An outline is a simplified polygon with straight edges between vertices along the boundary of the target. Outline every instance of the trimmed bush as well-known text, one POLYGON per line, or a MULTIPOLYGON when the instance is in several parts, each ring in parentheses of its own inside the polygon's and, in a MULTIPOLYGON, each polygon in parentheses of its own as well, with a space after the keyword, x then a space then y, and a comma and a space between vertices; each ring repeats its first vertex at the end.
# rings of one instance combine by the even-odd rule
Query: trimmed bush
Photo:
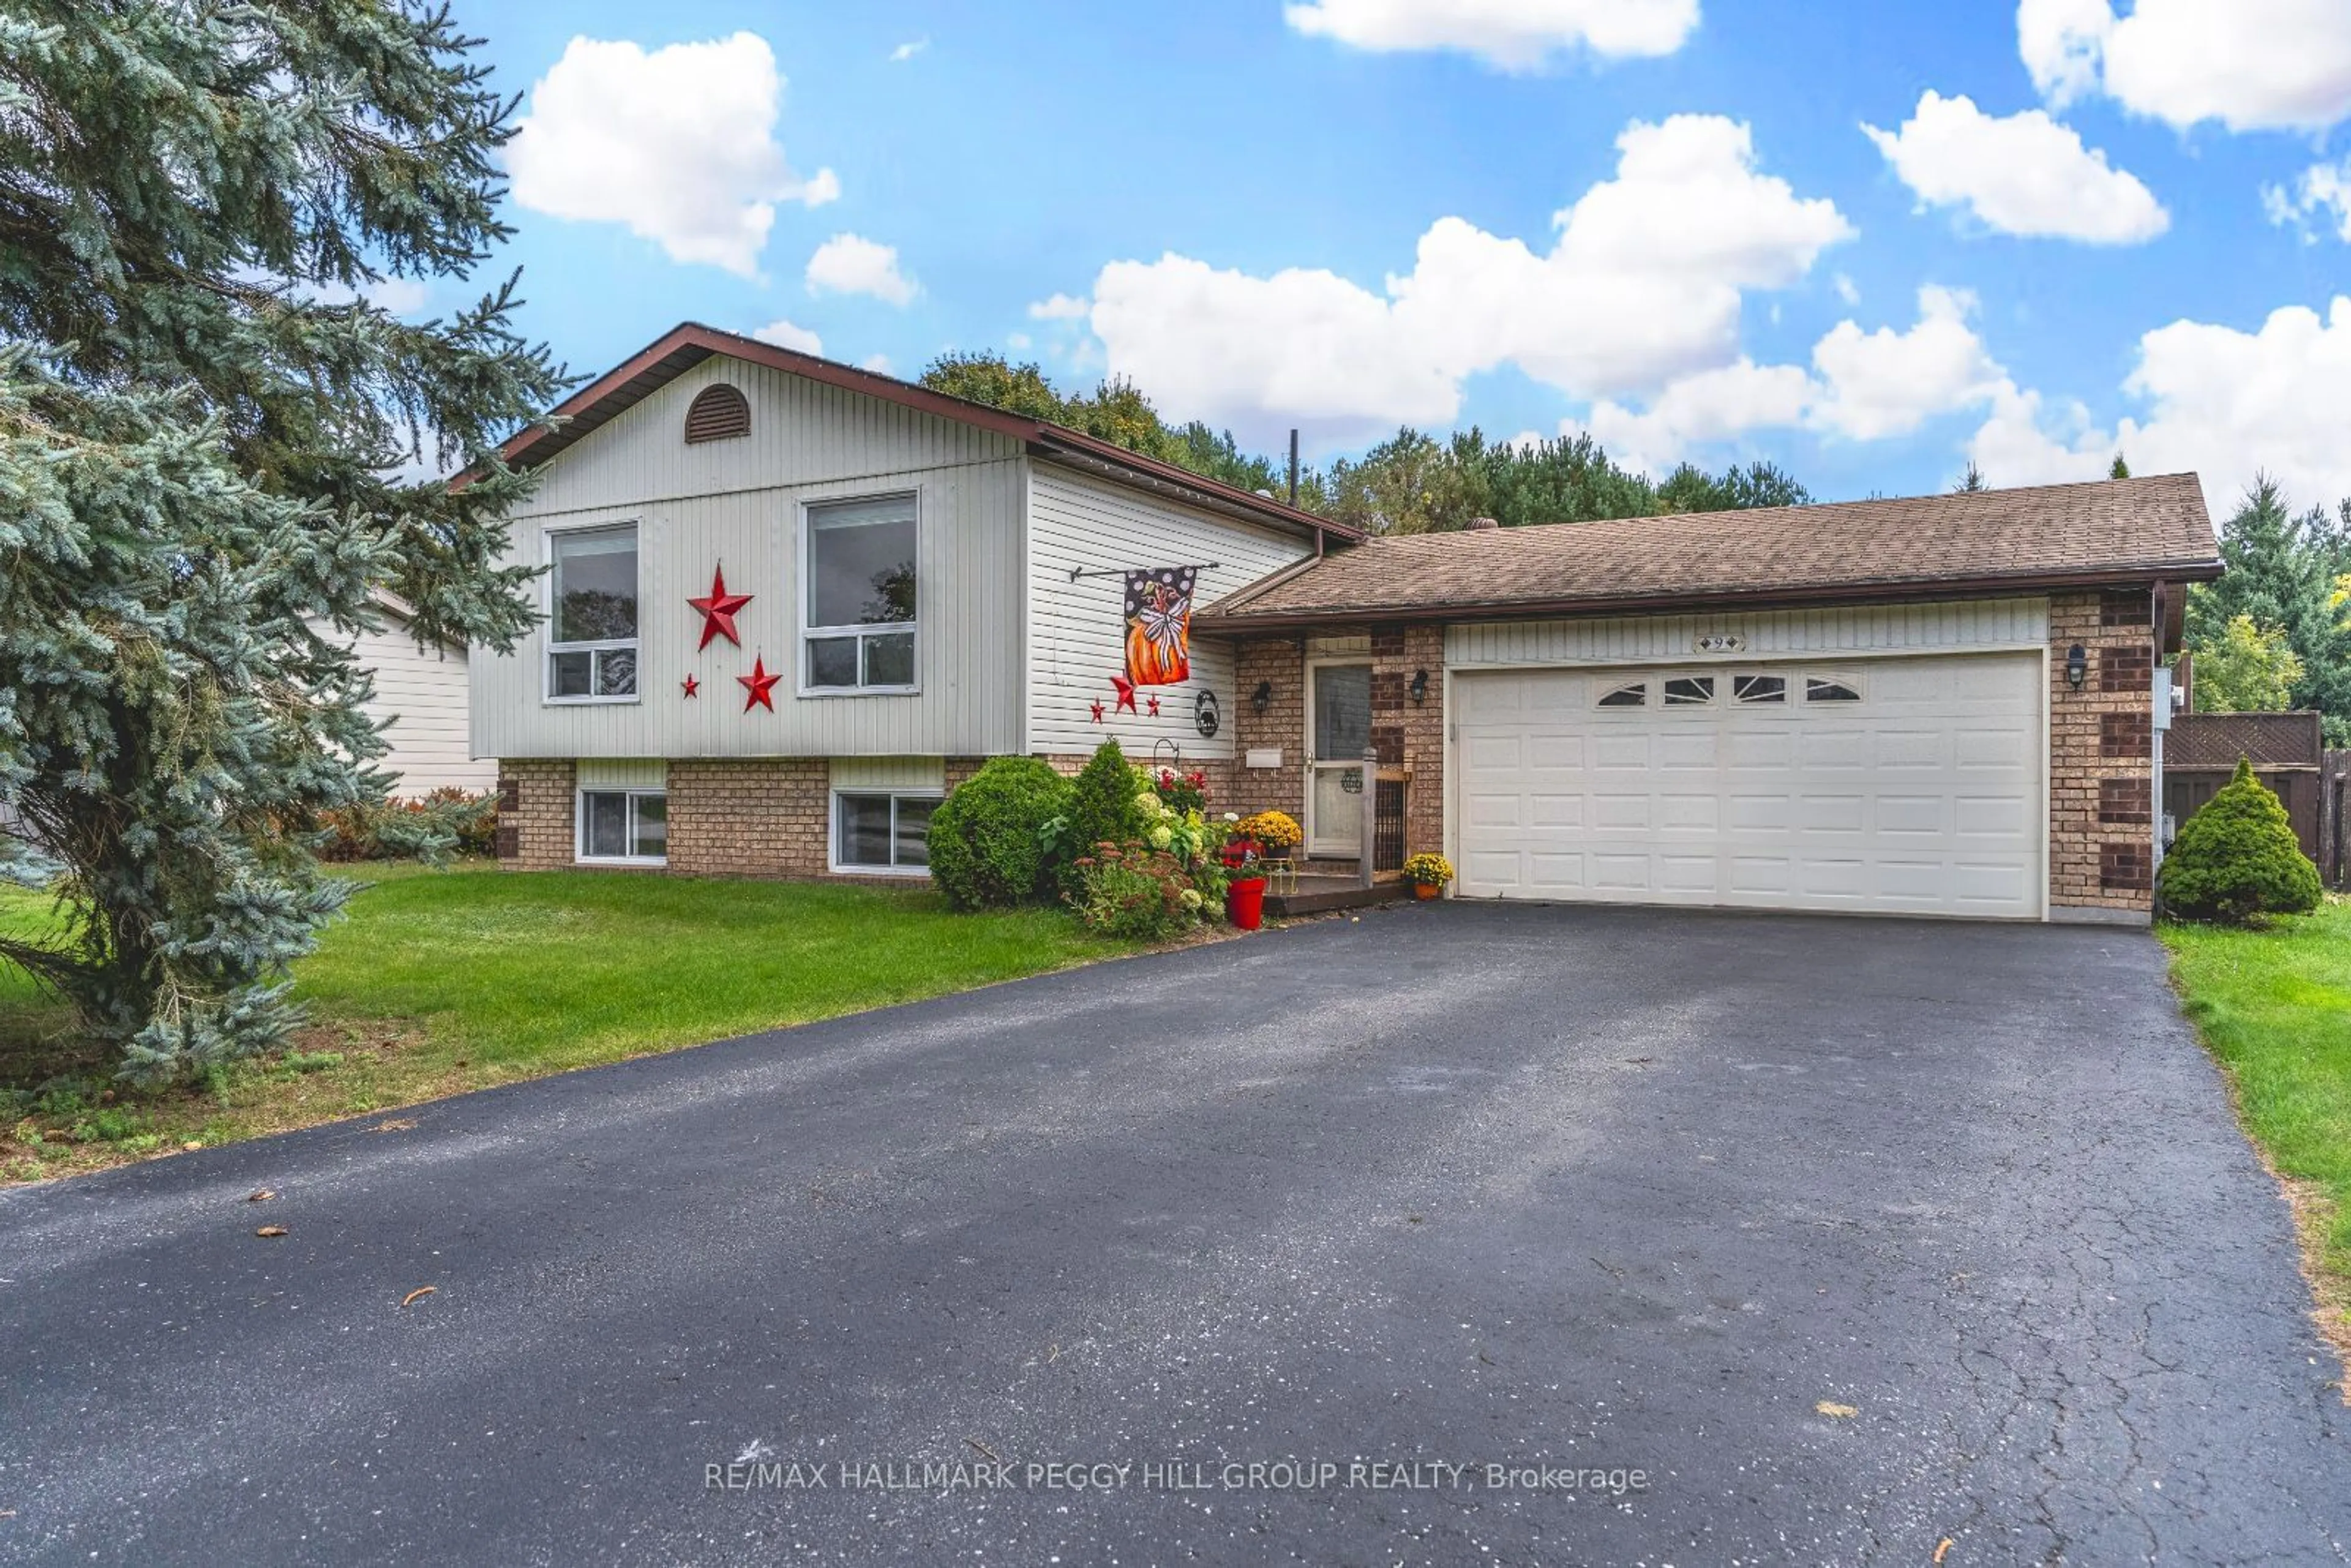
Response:
POLYGON ((319 814, 321 835, 314 851, 322 861, 340 862, 411 859, 430 860, 450 853, 487 856, 495 853, 496 797, 492 793, 471 794, 453 787, 442 787, 419 799, 390 800, 379 805, 360 805, 319 814))
MULTIPOLYGON (((1066 830, 1059 838, 1071 858, 1092 856, 1103 842, 1122 844, 1140 838, 1145 825, 1135 798, 1142 788, 1116 739, 1106 739, 1074 779, 1068 803, 1066 830)), ((1061 871, 1065 888, 1074 892, 1076 884, 1072 862, 1065 862, 1061 871)))
POLYGON ((2258 924, 2267 915, 2308 913, 2319 905, 2323 888, 2315 867, 2301 851, 2289 819, 2278 798, 2256 779, 2248 761, 2241 758, 2232 779, 2183 825, 2158 873, 2158 890, 2166 913, 2181 919, 2238 925, 2258 924))
POLYGON ((967 910, 1010 907, 1040 900, 1045 889, 1048 859, 1042 835, 1047 824, 1069 810, 1070 784, 1043 761, 1033 758, 1004 757, 987 760, 975 776, 956 789, 934 811, 928 831, 929 867, 934 883, 955 906, 967 910))

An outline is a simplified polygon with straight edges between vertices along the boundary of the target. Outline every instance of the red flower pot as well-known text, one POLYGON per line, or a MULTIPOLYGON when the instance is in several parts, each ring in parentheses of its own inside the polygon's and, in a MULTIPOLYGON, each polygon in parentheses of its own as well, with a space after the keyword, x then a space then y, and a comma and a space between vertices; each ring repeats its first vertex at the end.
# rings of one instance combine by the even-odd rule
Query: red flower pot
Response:
POLYGON ((1232 880, 1228 886, 1226 906, 1228 920, 1238 929, 1248 931, 1259 930, 1262 924, 1265 881, 1261 876, 1232 880))

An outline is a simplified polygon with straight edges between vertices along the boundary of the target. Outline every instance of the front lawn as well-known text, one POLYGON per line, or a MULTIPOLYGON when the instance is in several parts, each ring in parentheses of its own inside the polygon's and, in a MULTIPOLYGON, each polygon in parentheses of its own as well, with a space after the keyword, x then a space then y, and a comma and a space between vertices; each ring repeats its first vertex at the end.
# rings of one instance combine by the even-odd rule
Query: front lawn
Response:
MULTIPOLYGON (((110 1091, 93 1062, 65 1061, 68 1082, 57 1082, 68 1018, 11 967, 0 973, 0 1181, 40 1178, 197 1143, 216 1143, 689 1044, 951 992, 1126 951, 1058 912, 955 915, 929 890, 694 880, 618 873, 506 873, 491 869, 355 868, 372 882, 297 970, 298 992, 314 1016, 294 1052, 220 1073, 210 1085, 153 1097, 110 1091)), ((0 892, 0 920, 21 925, 48 919, 47 899, 0 892)))
POLYGON ((2186 1009, 2233 1080, 2244 1124, 2290 1186, 2328 1331, 2351 1356, 2351 901, 2331 897, 2319 912, 2254 932, 2175 924, 2161 928, 2186 1009))

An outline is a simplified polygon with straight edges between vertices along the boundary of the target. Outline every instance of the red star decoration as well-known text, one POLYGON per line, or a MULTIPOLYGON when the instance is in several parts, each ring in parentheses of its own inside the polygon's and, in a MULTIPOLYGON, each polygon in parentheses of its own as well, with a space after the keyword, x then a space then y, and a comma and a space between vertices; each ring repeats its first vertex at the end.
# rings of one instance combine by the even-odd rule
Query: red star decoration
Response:
POLYGON ((755 596, 728 593, 724 580, 723 564, 715 570, 713 588, 708 598, 688 599, 689 605, 705 617, 697 651, 706 648, 716 636, 722 634, 740 647, 735 617, 755 596))
POLYGON ((683 696, 689 698, 698 697, 698 676, 689 673, 682 681, 683 696))
POLYGON ((746 687, 747 694, 744 712, 748 713, 755 706, 764 706, 771 712, 775 711, 771 693, 773 686, 780 680, 780 675, 765 672, 763 655, 755 658, 754 671, 748 675, 739 675, 735 678, 746 687))
POLYGON ((1115 711, 1134 712, 1136 708, 1134 682, 1123 675, 1114 674, 1110 677, 1117 695, 1115 711))
POLYGON ((1160 698, 1155 695, 1152 695, 1147 699, 1147 711, 1149 716, 1160 716, 1160 698))
POLYGON ((1095 700, 1091 703, 1092 721, 1098 724, 1103 723, 1105 718, 1104 705, 1100 700, 1095 700))

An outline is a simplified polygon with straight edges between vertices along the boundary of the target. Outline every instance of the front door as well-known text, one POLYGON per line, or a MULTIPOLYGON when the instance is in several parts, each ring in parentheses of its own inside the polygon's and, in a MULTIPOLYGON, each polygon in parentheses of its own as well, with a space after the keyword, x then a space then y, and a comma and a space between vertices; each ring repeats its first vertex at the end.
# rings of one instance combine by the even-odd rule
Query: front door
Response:
POLYGON ((1356 859, 1362 852, 1363 792, 1370 787, 1364 771, 1364 756, 1371 738, 1371 666, 1367 664, 1327 664, 1310 666, 1307 820, 1304 825, 1309 855, 1356 859))

